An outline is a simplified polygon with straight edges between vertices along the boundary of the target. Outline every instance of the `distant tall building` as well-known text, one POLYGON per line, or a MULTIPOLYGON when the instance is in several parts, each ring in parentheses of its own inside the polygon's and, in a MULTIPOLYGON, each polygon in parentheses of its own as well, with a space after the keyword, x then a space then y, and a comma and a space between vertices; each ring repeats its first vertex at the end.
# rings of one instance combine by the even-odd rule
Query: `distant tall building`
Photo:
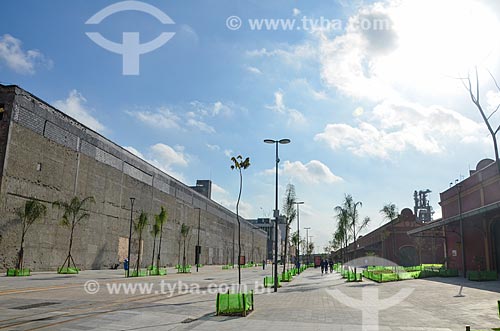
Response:
POLYGON ((414 213, 416 220, 424 223, 432 221, 432 217, 433 213, 432 207, 431 207, 427 196, 432 190, 426 189, 427 190, 414 191, 414 199, 415 203, 414 208, 414 213))
POLYGON ((210 180, 197 180, 196 185, 197 186, 191 186, 190 188, 201 194, 209 199, 211 199, 211 195, 212 181, 210 180))

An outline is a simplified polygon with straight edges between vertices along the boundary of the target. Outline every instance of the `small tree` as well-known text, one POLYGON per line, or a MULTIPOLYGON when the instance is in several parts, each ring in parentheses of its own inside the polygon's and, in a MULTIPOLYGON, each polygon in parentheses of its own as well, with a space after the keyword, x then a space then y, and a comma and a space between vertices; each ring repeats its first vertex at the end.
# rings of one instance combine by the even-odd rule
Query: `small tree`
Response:
POLYGON ((383 215, 383 219, 389 221, 387 222, 391 222, 392 241, 392 245, 393 255, 395 259, 397 255, 395 244, 395 229, 393 220, 397 219, 399 216, 396 205, 392 203, 386 203, 380 211, 380 213, 383 215))
POLYGON ((167 221, 168 219, 168 214, 164 207, 162 206, 161 205, 161 210, 159 214, 155 216, 155 224, 158 224, 160 228, 160 234, 158 250, 157 261, 157 268, 160 268, 161 247, 162 244, 163 226, 167 221))
POLYGON ((155 223, 154 223, 150 232, 150 233, 153 238, 152 260, 151 265, 151 269, 154 269, 154 261, 156 249, 156 238, 160 232, 160 226, 156 221, 156 216, 158 215, 155 215, 155 223))
POLYGON ((143 232, 146 227, 147 227, 148 223, 148 214, 143 211, 142 210, 138 220, 134 224, 134 230, 138 235, 138 250, 137 263, 136 268, 137 276, 139 276, 140 264, 140 259, 142 252, 142 247, 141 245, 143 232))
POLYGON ((81 222, 86 219, 90 217, 90 213, 86 212, 85 209, 89 207, 87 205, 91 203, 95 203, 95 199, 92 195, 81 200, 75 195, 69 202, 61 201, 57 201, 53 202, 53 206, 63 210, 63 215, 61 219, 61 225, 70 228, 70 232, 68 254, 66 258, 61 267, 64 267, 65 263, 69 269, 71 261, 76 269, 76 265, 73 259, 71 252, 73 243, 74 231, 76 226, 81 222))
POLYGON ((186 240, 188 236, 190 231, 190 227, 184 223, 182 223, 180 232, 183 239, 183 268, 187 267, 186 266, 186 240))
POLYGON ((22 269, 24 265, 24 253, 25 237, 27 232, 33 223, 42 218, 45 217, 47 209, 45 205, 38 201, 33 199, 31 199, 25 202, 24 207, 21 207, 16 210, 16 214, 22 224, 21 240, 20 247, 17 258, 16 269, 22 269))
MULTIPOLYGON (((475 79, 474 83, 471 81, 470 74, 468 74, 467 78, 462 79, 464 86, 468 92, 472 102, 476 107, 480 114, 492 139, 494 150, 495 158, 495 162, 498 162, 499 158, 497 135, 500 130, 500 125, 493 124, 491 121, 492 117, 500 108, 500 103, 491 113, 487 114, 485 110, 481 104, 480 95, 480 88, 479 77, 477 67, 475 67, 475 79)), ((498 91, 500 91, 500 87, 493 75, 489 72, 490 76, 492 79, 498 91)), ((496 165, 498 166, 500 170, 500 164, 496 165)))
POLYGON ((288 184, 286 189, 284 202, 283 205, 283 212, 285 216, 286 220, 285 238, 284 249, 284 258, 283 273, 285 273, 287 264, 287 259, 288 243, 288 239, 290 228, 291 223, 295 220, 296 216, 295 202, 296 202, 295 186, 292 184, 288 184))
POLYGON ((236 207, 236 211, 238 226, 238 284, 241 285, 241 268, 239 259, 241 255, 241 226, 239 216, 239 205, 241 197, 243 181, 242 170, 247 169, 250 165, 250 160, 248 156, 244 161, 243 158, 240 154, 236 157, 231 157, 231 169, 234 170, 236 169, 239 173, 239 190, 237 202, 236 207))

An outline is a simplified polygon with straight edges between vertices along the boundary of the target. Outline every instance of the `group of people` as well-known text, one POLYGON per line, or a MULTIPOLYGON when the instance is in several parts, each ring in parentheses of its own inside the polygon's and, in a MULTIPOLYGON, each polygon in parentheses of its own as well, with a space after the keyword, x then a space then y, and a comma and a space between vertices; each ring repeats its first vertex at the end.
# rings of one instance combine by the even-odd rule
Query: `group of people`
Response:
POLYGON ((320 265, 322 274, 330 272, 331 274, 333 271, 333 262, 332 260, 328 261, 325 259, 321 261, 320 265))

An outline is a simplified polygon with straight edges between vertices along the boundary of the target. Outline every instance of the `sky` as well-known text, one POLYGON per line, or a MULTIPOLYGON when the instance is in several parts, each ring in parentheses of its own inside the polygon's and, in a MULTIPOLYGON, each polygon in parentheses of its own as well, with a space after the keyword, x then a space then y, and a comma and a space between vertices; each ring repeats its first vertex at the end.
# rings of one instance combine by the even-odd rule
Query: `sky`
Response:
MULTIPOLYGON (((263 143, 264 139, 291 139, 290 145, 280 145, 279 186, 280 207, 287 183, 295 185, 297 199, 305 202, 300 208, 300 227, 312 227, 309 233, 319 252, 329 242, 336 227, 334 207, 341 204, 346 193, 362 202, 361 217, 369 216, 372 220, 363 234, 385 223, 379 211, 386 203, 395 203, 399 210, 413 207, 413 190, 431 189, 430 201, 435 211, 434 218, 440 218, 439 195, 457 180, 465 178, 481 159, 495 157, 491 139, 479 113, 471 101, 463 79, 478 69, 481 105, 490 114, 500 103, 500 93, 492 77, 500 80, 500 6, 496 0, 396 0, 376 1, 348 0, 286 1, 229 0, 211 1, 111 1, 19 0, 3 4, 0 25, 0 83, 18 85, 188 185, 194 185, 197 179, 213 180, 212 198, 234 212, 239 185, 237 172, 230 170, 232 156, 250 157, 251 166, 243 172, 242 216, 249 218, 271 217, 274 206, 275 146, 263 143), (99 44, 92 37, 98 33, 107 42, 99 44)), ((490 118, 495 128, 500 124, 500 116, 496 113, 490 118)))

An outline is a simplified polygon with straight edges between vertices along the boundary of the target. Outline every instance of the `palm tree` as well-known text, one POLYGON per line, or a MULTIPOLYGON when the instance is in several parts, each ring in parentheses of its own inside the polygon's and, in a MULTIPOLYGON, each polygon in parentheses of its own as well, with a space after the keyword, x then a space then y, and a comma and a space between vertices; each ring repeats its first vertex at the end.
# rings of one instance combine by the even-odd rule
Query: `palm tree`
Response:
POLYGON ((42 218, 46 215, 46 206, 33 198, 25 202, 24 207, 25 208, 21 207, 16 210, 16 214, 19 218, 22 224, 21 242, 16 265, 16 269, 21 270, 24 264, 24 249, 25 237, 27 232, 33 223, 42 218))
POLYGON ((155 215, 155 223, 154 223, 150 232, 150 233, 153 238, 153 245, 152 256, 151 269, 154 269, 154 260, 156 249, 156 238, 160 232, 160 227, 158 223, 156 221, 156 216, 158 215, 155 215))
POLYGON ((84 220, 90 217, 90 213, 89 213, 84 210, 88 208, 87 204, 96 202, 93 196, 86 197, 82 200, 75 195, 69 202, 61 201, 57 201, 53 202, 53 206, 63 209, 63 215, 61 219, 61 225, 63 226, 70 227, 70 232, 68 254, 66 259, 62 264, 61 268, 67 263, 67 268, 70 268, 70 263, 71 261, 76 269, 76 265, 71 254, 73 242, 74 230, 77 225, 84 220))
POLYGON ((243 158, 240 154, 236 157, 231 157, 231 163, 232 161, 231 168, 233 170, 238 170, 239 174, 239 192, 236 207, 236 211, 238 226, 238 284, 241 285, 241 265, 240 261, 241 251, 241 226, 239 216, 239 205, 241 197, 243 181, 242 174, 242 170, 247 169, 250 165, 250 160, 248 156, 244 161, 243 158))
POLYGON ((182 223, 180 232, 183 239, 183 268, 187 267, 186 266, 186 240, 190 230, 190 227, 184 223, 182 223))
POLYGON ((163 206, 161 206, 161 210, 159 214, 155 216, 155 224, 158 224, 160 227, 160 234, 158 250, 157 261, 157 268, 160 268, 160 263, 161 249, 163 230, 163 225, 167 222, 168 218, 168 214, 166 210, 165 210, 163 206))
POLYGON ((342 262, 346 262, 348 242, 350 241, 351 237, 349 233, 349 215, 347 210, 342 206, 336 206, 335 211, 337 212, 336 216, 337 222, 337 229, 334 235, 337 241, 341 242, 341 248, 342 262))
POLYGON ((138 235, 138 246, 139 244, 138 250, 137 263, 136 268, 137 276, 139 276, 140 263, 140 259, 142 251, 141 240, 142 242, 142 235, 144 230, 148 224, 148 214, 143 211, 142 210, 138 220, 134 224, 134 230, 138 235))
POLYGON ((392 203, 388 203, 383 206, 383 207, 380 211, 380 212, 383 216, 383 220, 388 220, 388 222, 391 222, 392 242, 393 254, 394 258, 396 258, 395 237, 395 231, 394 224, 393 220, 397 219, 399 216, 396 205, 392 203))
POLYGON ((291 223, 295 220, 296 216, 295 201, 296 201, 295 186, 292 184, 288 184, 286 189, 284 202, 283 205, 283 212, 285 216, 286 220, 285 238, 284 247, 284 258, 283 273, 285 273, 287 265, 287 259, 288 237, 291 223))
MULTIPOLYGON (((366 216, 359 225, 359 217, 358 208, 362 207, 362 201, 355 202, 350 194, 346 194, 342 207, 343 212, 347 214, 342 217, 347 217, 348 221, 347 223, 347 227, 352 234, 354 245, 354 260, 357 256, 357 234, 369 224, 370 218, 366 216)), ((354 271, 356 275, 356 268, 355 266, 354 271)))

